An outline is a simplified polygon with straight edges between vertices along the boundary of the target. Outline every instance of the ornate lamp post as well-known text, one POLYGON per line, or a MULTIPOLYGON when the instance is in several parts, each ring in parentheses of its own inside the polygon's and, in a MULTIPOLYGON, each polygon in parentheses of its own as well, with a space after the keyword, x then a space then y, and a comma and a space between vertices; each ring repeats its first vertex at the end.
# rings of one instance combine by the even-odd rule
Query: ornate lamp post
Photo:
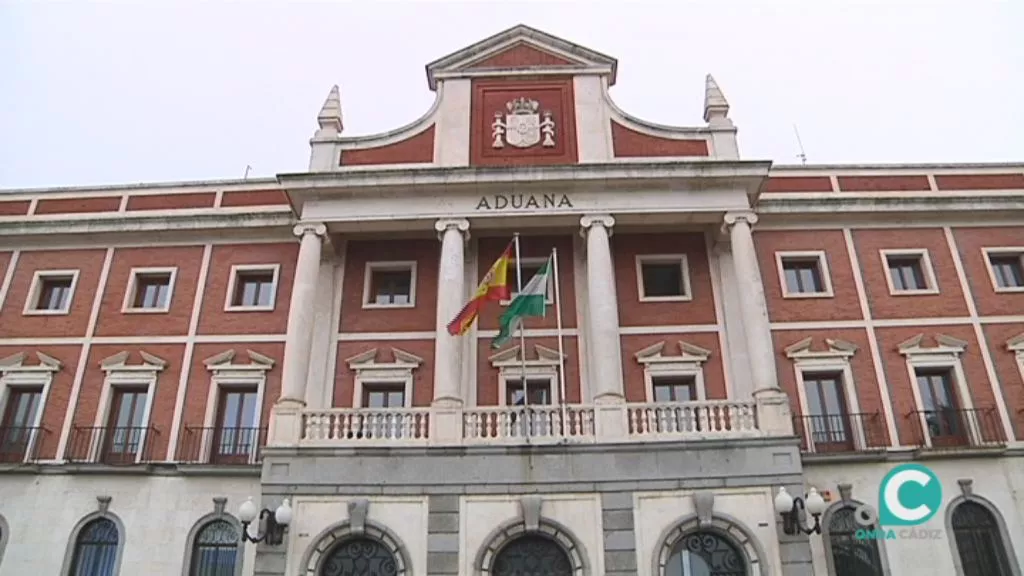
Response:
POLYGON ((794 498, 789 494, 784 487, 780 487, 777 495, 774 500, 774 509, 783 518, 783 530, 788 535, 794 535, 799 533, 808 534, 821 534, 820 517, 826 507, 826 503, 814 487, 810 488, 805 498, 798 497, 794 498), (804 510, 814 518, 814 526, 808 529, 800 520, 800 510, 804 510))
POLYGON ((288 499, 284 500, 280 506, 273 512, 266 508, 259 511, 250 496, 240 507, 238 515, 242 525, 242 542, 248 541, 255 543, 264 542, 268 545, 280 545, 283 541, 284 533, 292 518, 292 510, 288 499), (258 517, 265 524, 263 534, 254 537, 249 534, 248 529, 250 523, 258 517))

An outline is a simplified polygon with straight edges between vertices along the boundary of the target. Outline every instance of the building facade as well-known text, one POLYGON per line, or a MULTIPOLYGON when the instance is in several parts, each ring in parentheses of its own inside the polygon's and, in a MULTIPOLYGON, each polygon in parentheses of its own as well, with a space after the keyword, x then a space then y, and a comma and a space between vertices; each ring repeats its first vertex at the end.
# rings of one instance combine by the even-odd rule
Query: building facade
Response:
MULTIPOLYGON (((741 158, 727 99, 708 75, 701 127, 667 127, 636 119, 612 104, 616 59, 519 25, 426 66, 434 107, 409 126, 375 136, 343 137, 341 93, 334 87, 318 116, 308 172, 257 180, 6 191, 0 207, 0 575, 391 575, 758 576, 939 574, 1020 576, 1024 552, 1024 443, 1024 165, 780 166, 741 158), (527 319, 521 336, 496 350, 491 345, 507 302, 488 302, 468 334, 452 336, 446 329, 514 236, 520 253, 511 286, 526 282, 555 254, 546 316, 527 319), (924 522, 887 533, 885 522, 857 521, 862 504, 880 508, 880 489, 890 471, 908 464, 925 466, 942 491, 924 522), (249 498, 270 512, 287 503, 291 517, 281 542, 240 543, 239 506, 249 498), (780 489, 796 497, 814 490, 824 496, 817 534, 794 533, 775 508, 780 489)), ((247 530, 256 537, 268 528, 257 520, 247 530)))

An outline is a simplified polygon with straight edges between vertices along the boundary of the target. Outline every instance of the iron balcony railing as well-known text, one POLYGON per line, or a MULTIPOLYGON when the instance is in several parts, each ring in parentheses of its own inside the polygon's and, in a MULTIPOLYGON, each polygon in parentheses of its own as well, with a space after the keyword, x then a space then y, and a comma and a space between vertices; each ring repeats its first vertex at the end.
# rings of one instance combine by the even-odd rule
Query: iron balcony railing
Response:
POLYGON ((889 446, 884 417, 880 412, 872 413, 846 413, 819 415, 796 415, 793 419, 794 432, 802 439, 801 450, 806 453, 820 454, 825 453, 847 453, 883 450, 889 446))
POLYGON ((35 462, 39 460, 40 448, 48 431, 45 427, 1 427, 0 432, 0 463, 8 464, 15 463, 35 462))
POLYGON ((84 463, 99 463, 113 465, 127 465, 151 462, 153 458, 153 447, 159 432, 155 427, 74 427, 70 434, 65 457, 69 462, 84 463))
POLYGON ((994 407, 956 409, 952 408, 909 412, 906 416, 910 433, 910 445, 921 448, 940 449, 953 449, 969 447, 998 447, 1006 444, 1006 439, 999 415, 994 407))
POLYGON ((185 427, 178 452, 178 461, 189 464, 242 465, 259 464, 262 460, 262 449, 266 443, 267 428, 247 427, 185 427))

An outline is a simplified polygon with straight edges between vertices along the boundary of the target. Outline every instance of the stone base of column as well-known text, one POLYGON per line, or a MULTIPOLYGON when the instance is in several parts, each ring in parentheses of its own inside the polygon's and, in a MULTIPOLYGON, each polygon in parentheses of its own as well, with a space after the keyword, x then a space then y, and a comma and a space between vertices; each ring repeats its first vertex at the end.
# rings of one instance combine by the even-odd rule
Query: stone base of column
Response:
POLYGON ((624 398, 615 394, 606 394, 595 398, 594 421, 595 435, 599 441, 625 441, 628 437, 628 416, 624 398))
POLYGON ((769 436, 794 436, 794 431, 788 395, 779 388, 763 388, 755 391, 753 395, 756 403, 757 416, 759 428, 769 436))
POLYGON ((462 443, 463 435, 463 405, 461 400, 450 398, 435 399, 431 406, 429 429, 429 443, 436 445, 457 445, 462 443))
POLYGON ((291 399, 281 399, 273 406, 270 417, 267 446, 297 446, 302 435, 302 411, 304 407, 304 402, 291 399))

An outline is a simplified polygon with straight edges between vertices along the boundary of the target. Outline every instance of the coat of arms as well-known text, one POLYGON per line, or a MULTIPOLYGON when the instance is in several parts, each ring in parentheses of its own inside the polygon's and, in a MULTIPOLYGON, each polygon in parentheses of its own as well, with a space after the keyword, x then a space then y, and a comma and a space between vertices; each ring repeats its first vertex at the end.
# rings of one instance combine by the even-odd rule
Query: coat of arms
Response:
POLYGON ((555 123, 552 118, 552 113, 546 110, 539 114, 539 102, 524 97, 520 97, 509 101, 506 105, 507 113, 495 112, 492 126, 493 148, 503 148, 506 143, 511 146, 519 148, 528 148, 540 143, 545 147, 555 147, 554 137, 555 123))

